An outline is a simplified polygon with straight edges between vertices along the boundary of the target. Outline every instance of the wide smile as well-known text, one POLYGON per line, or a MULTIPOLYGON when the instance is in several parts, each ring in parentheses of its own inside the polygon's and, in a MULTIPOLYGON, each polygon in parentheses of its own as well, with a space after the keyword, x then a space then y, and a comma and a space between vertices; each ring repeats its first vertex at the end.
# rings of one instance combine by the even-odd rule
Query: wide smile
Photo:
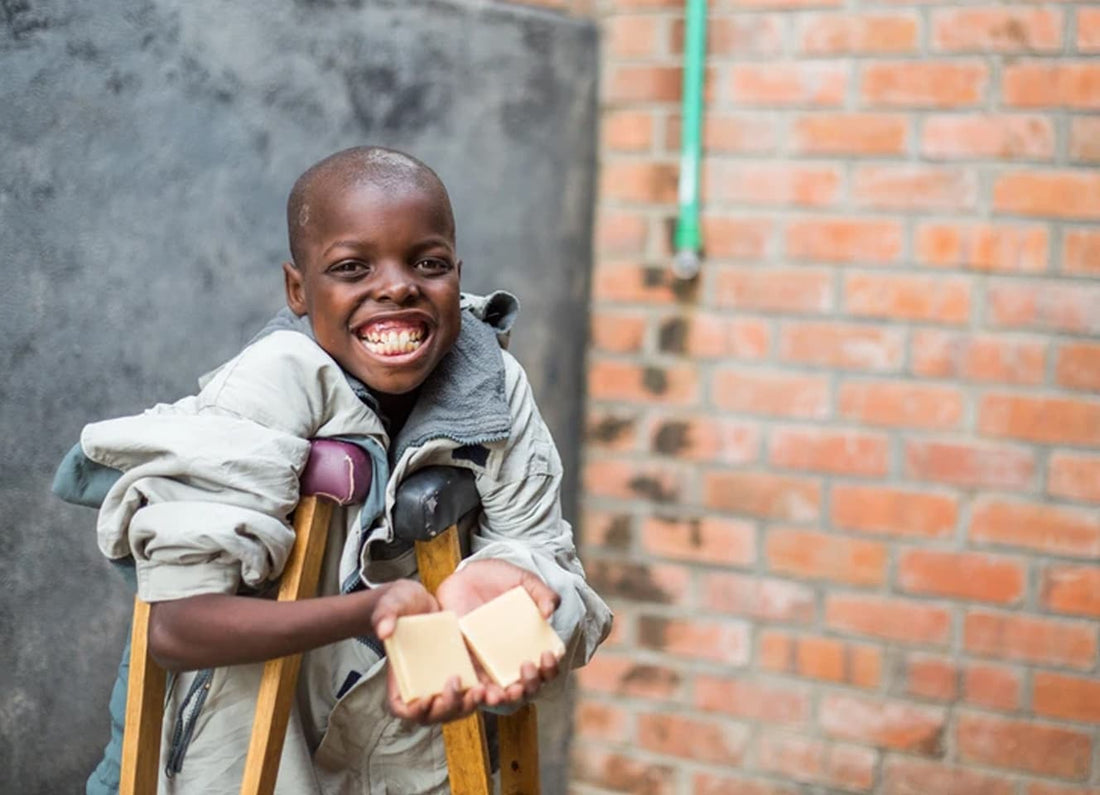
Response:
POLYGON ((393 360, 409 358, 420 350, 431 336, 431 332, 427 324, 419 320, 387 319, 369 323, 355 330, 356 335, 366 350, 373 356, 393 360))

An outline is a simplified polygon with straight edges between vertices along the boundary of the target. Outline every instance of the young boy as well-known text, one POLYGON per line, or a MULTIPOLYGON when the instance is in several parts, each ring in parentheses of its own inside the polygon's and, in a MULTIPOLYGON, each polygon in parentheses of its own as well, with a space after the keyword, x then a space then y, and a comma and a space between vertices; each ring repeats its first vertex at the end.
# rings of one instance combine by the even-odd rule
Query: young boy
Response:
MULTIPOLYGON (((561 464, 520 365, 499 346, 515 313, 514 299, 501 293, 480 301, 460 295, 453 212, 445 189, 435 172, 406 154, 364 146, 335 153, 299 177, 287 202, 291 262, 283 264, 288 307, 243 352, 203 381, 198 394, 135 416, 88 425, 58 474, 57 491, 87 504, 90 483, 106 484, 97 527, 102 550, 114 560, 133 555, 139 595, 151 603, 150 649, 175 676, 164 721, 161 793, 232 793, 239 789, 262 661, 304 651, 297 698, 281 762, 278 793, 445 792, 447 774, 438 725, 482 707, 505 708, 538 694, 561 670, 585 663, 610 628, 610 611, 586 583, 560 505, 561 464), (445 608, 464 613, 519 584, 525 587, 567 645, 565 660, 548 655, 525 666, 522 681, 504 689, 486 681, 462 692, 454 681, 442 695, 405 704, 400 698, 378 641, 391 634, 397 616, 445 608), (283 604, 253 595, 278 576, 294 539, 285 519, 298 498, 297 483, 312 438, 337 437, 358 442, 372 457, 374 477, 366 505, 333 525, 318 598, 283 604), (394 549, 391 516, 396 485, 415 469, 441 464, 472 469, 483 506, 469 557, 432 597, 414 579, 413 555, 394 549)), ((110 791, 115 768, 106 761, 89 782, 89 792, 110 791)))

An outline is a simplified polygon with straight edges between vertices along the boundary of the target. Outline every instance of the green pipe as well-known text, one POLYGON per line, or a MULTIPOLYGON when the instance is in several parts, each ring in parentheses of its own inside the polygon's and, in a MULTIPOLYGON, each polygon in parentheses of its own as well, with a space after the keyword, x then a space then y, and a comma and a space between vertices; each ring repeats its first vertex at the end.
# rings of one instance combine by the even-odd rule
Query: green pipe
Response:
POLYGON ((681 151, 678 195, 679 211, 674 237, 675 254, 673 268, 674 274, 683 279, 693 279, 698 273, 700 264, 701 236, 699 217, 699 181, 703 102, 703 88, 705 72, 707 0, 687 0, 686 9, 683 76, 681 151))

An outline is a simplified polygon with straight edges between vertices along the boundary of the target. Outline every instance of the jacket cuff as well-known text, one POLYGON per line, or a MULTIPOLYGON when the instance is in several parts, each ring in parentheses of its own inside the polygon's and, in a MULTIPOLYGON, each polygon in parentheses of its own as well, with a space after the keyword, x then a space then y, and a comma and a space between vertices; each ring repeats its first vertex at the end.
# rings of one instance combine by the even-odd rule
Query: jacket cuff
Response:
POLYGON ((162 563, 146 564, 139 562, 137 568, 138 596, 146 602, 164 601, 211 593, 233 594, 237 592, 239 583, 239 574, 237 565, 207 564, 203 566, 166 564, 162 563))

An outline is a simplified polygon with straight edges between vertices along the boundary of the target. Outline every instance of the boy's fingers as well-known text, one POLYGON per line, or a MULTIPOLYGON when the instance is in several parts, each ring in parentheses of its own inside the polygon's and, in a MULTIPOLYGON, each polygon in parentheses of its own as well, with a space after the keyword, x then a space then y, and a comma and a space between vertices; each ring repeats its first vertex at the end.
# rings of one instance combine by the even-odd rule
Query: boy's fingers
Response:
POLYGON ((537 606, 544 618, 549 618, 560 604, 560 596, 537 576, 531 572, 524 572, 522 579, 522 584, 537 606))
POLYGON ((396 619, 390 615, 386 615, 379 620, 376 627, 376 635, 380 640, 384 640, 392 635, 396 624, 396 619))

